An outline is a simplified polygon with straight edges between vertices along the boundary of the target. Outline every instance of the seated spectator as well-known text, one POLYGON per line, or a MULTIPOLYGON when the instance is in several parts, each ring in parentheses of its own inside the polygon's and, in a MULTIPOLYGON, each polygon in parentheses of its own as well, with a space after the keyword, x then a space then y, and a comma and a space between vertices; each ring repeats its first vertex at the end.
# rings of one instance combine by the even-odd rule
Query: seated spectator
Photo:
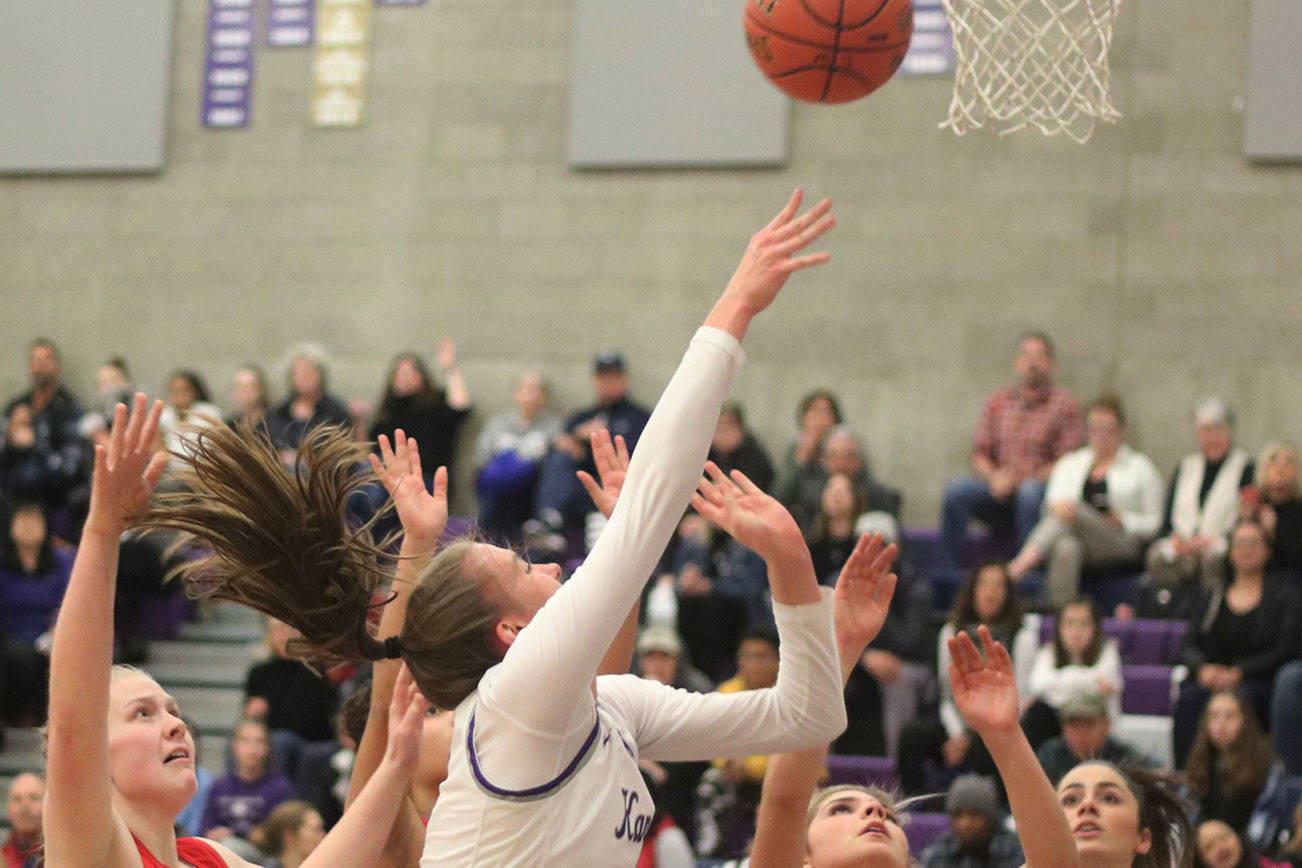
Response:
POLYGON ((847 426, 837 426, 826 433, 819 461, 802 467, 797 475, 788 481, 786 488, 778 492, 777 496, 790 511, 803 530, 808 534, 821 505, 824 490, 830 477, 838 474, 847 476, 853 484, 864 510, 887 512, 898 520, 902 503, 901 492, 877 482, 870 476, 864 453, 856 435, 847 426))
POLYGON ((672 628, 657 625, 643 628, 638 635, 636 646, 636 664, 637 674, 669 686, 705 694, 715 689, 711 681, 699 670, 683 659, 683 650, 679 637, 672 628))
POLYGON ((947 675, 951 659, 947 641, 962 631, 975 635, 979 625, 986 625, 994 638, 1010 650, 1019 696, 1029 696, 1029 677, 1038 645, 1039 619, 1034 616, 1024 616, 1011 579, 1004 564, 996 562, 982 565, 972 570, 958 590, 951 616, 941 630, 938 645, 938 666, 941 702, 938 716, 911 721, 901 729, 897 765, 903 792, 918 796, 929 791, 926 771, 928 764, 956 773, 968 771, 991 775, 996 774, 992 762, 980 741, 967 727, 954 702, 947 675))
POLYGON ((33 502, 14 507, 6 523, 4 536, 0 541, 0 713, 8 722, 34 725, 44 721, 49 670, 47 633, 51 630, 70 578, 75 551, 53 546, 43 509, 33 502))
POLYGON ((774 470, 767 452, 755 437, 745 426, 744 410, 738 402, 726 402, 721 408, 719 420, 712 441, 708 457, 727 474, 734 469, 740 470, 758 487, 766 492, 773 491, 774 470))
POLYGON ((945 798, 945 811, 950 821, 950 827, 923 851, 920 868, 1019 868, 1025 860, 1018 836, 1001 827, 1003 818, 996 787, 991 779, 977 775, 960 775, 950 786, 945 798))
POLYGON ((1268 738, 1262 731, 1252 708, 1232 691, 1215 693, 1207 703, 1186 766, 1186 779, 1190 790, 1198 800, 1198 820, 1222 820, 1238 833, 1245 833, 1254 807, 1264 790, 1277 763, 1268 738))
POLYGON ((832 587, 841 568, 853 550, 859 538, 855 531, 855 523, 859 516, 867 511, 861 492, 856 489, 850 477, 844 474, 833 474, 826 481, 819 506, 807 537, 816 575, 820 583, 832 587))
POLYGON ((7 799, 7 816, 9 835, 0 853, 4 861, 4 868, 36 868, 41 855, 43 839, 43 804, 45 789, 45 782, 42 776, 34 773, 20 773, 14 777, 10 784, 7 799))
POLYGON ((541 462, 561 430, 561 420, 548 409, 549 387, 543 376, 536 370, 527 370, 519 376, 513 394, 514 410, 491 417, 481 431, 476 443, 475 463, 478 470, 476 486, 479 508, 479 528, 491 539, 501 542, 514 542, 520 538, 523 524, 531 516, 541 462))
POLYGON ((1240 518, 1259 521, 1272 535, 1274 540, 1267 568, 1271 572, 1289 576, 1296 581, 1302 580, 1302 491, 1299 487, 1299 456, 1296 447, 1283 443, 1271 443, 1262 450, 1256 467, 1255 484, 1241 489, 1240 518))
POLYGON ((271 656, 250 668, 246 676, 244 718, 263 722, 269 731, 270 749, 273 767, 292 781, 296 779, 300 758, 308 745, 333 743, 334 721, 339 702, 339 689, 331 679, 315 672, 302 662, 289 656, 288 645, 295 637, 295 631, 279 619, 268 618, 266 640, 271 656))
POLYGON ((97 392, 95 404, 83 414, 78 425, 79 434, 86 440, 99 443, 101 437, 106 435, 112 423, 114 408, 118 403, 128 403, 135 391, 126 361, 120 356, 113 356, 96 371, 97 392))
MULTIPOLYGON (((732 757, 716 759, 702 777, 697 792, 696 852, 698 856, 710 858, 732 858, 742 855, 746 845, 754 835, 756 810, 759 803, 761 787, 769 758, 767 754, 747 757, 732 757)), ((717 687, 719 694, 774 687, 776 683, 779 665, 778 637, 775 631, 749 630, 743 636, 737 655, 737 675, 717 687)))
POLYGON ((799 404, 797 416, 798 430, 796 439, 786 450, 780 470, 774 484, 774 491, 780 493, 798 488, 798 480, 805 468, 815 465, 821 460, 824 438, 829 431, 843 422, 838 399, 829 390, 819 389, 804 395, 799 404))
POLYGON ((630 382, 623 356, 617 352, 605 351, 594 357, 592 382, 595 401, 591 406, 577 411, 567 419, 542 464, 536 491, 535 515, 540 526, 530 529, 538 537, 554 546, 556 534, 563 538, 581 527, 587 513, 596 509, 576 475, 576 471, 583 470, 595 478, 596 470, 591 451, 590 437, 596 431, 606 427, 612 438, 622 437, 629 452, 633 452, 650 413, 629 397, 630 382))
POLYGON ((256 720, 243 719, 236 725, 231 741, 233 769, 214 781, 201 822, 204 837, 220 842, 248 859, 257 860, 257 851, 248 840, 254 827, 265 820, 276 806, 295 797, 289 779, 271 768, 268 732, 265 724, 256 720))
POLYGON ((1032 746, 1037 748, 1048 739, 1061 734, 1059 713, 1066 701, 1078 693, 1096 691, 1108 704, 1110 718, 1120 717, 1123 683, 1121 659, 1116 642, 1103 634, 1101 621, 1092 602, 1085 598, 1079 598, 1062 607, 1057 617, 1053 640, 1038 649, 1030 676, 1030 705, 1022 715, 1023 727, 1032 746))
POLYGON ((293 454, 306 433, 322 425, 350 426, 352 421, 349 411, 344 403, 328 392, 328 379, 324 361, 324 353, 317 347, 303 344, 293 356, 289 369, 288 395, 267 417, 266 422, 271 439, 281 451, 287 463, 293 460, 293 454))
POLYGON ((1207 589, 1218 587, 1225 576, 1226 538, 1238 517, 1240 490, 1253 482, 1253 460, 1233 443, 1234 414, 1222 401, 1210 397, 1196 408, 1194 418, 1198 452, 1184 457, 1178 465, 1168 491, 1163 523, 1156 541, 1149 547, 1146 562, 1151 582, 1160 587, 1175 588, 1189 582, 1207 589))
MULTIPOLYGON (((921 708, 935 703, 935 683, 930 656, 933 638, 929 627, 933 600, 931 582, 912 564, 906 549, 896 561, 897 582, 892 602, 880 631, 849 674, 845 690, 845 700, 848 719, 847 729, 832 745, 832 752, 839 755, 896 756, 900 732, 906 723, 916 719, 921 708)), ((880 534, 886 544, 897 542, 898 528, 888 514, 869 512, 859 517, 854 531, 858 536, 880 534)))
POLYGON ((700 515, 690 512, 683 520, 664 560, 668 565, 666 571, 674 576, 677 584, 677 628, 693 662, 713 680, 722 681, 732 673, 741 630, 749 628, 775 630, 767 578, 767 569, 762 558, 730 537, 700 515))
POLYGON ((1225 823, 1218 820, 1208 820, 1200 823, 1197 828, 1194 861, 1195 868, 1285 868, 1287 863, 1278 862, 1256 853, 1242 837, 1225 823))
POLYGON ((1162 483, 1152 460, 1125 445, 1125 417, 1119 399, 1105 395, 1092 402, 1086 412, 1087 445, 1061 457, 1054 465, 1046 489, 1042 516, 1017 556, 1008 564, 1011 575, 1018 582, 1031 570, 1047 562, 1047 598, 1052 605, 1061 606, 1079 595, 1082 567, 1138 563, 1162 521, 1162 483))
POLYGON ((1096 692, 1085 691, 1074 694, 1063 703, 1059 710, 1062 734, 1044 742, 1035 753, 1051 782, 1056 787, 1061 778, 1080 763, 1091 760, 1099 760, 1116 765, 1132 765, 1151 766, 1152 762, 1134 747, 1111 736, 1111 719, 1106 700, 1096 692))
POLYGON ((252 831, 250 841, 263 853, 272 859, 263 862, 264 868, 299 868, 325 836, 325 828, 322 818, 309 803, 299 800, 291 800, 282 803, 272 810, 264 822, 252 831))
POLYGON ((1270 734, 1276 755, 1280 758, 1288 776, 1302 776, 1302 739, 1295 737, 1302 732, 1302 636, 1297 636, 1289 660, 1278 671, 1272 684, 1269 720, 1271 724, 1270 734))
POLYGON ((983 522, 1000 534, 1012 533, 1017 547, 1022 546, 1040 517, 1046 482, 1055 461, 1082 443, 1081 407, 1067 390, 1052 383, 1056 365, 1053 344, 1045 334, 1030 331, 1019 338, 1013 366, 1018 383, 987 396, 972 444, 971 463, 976 475, 949 481, 944 490, 941 527, 942 554, 949 569, 963 569, 968 525, 973 518, 983 522))
POLYGON ((455 339, 446 336, 440 343, 437 361, 446 381, 446 389, 441 388, 433 379, 424 360, 417 354, 409 352, 399 354, 392 362, 382 397, 368 431, 368 438, 375 441, 381 433, 392 439, 396 430, 402 429, 409 438, 416 438, 427 487, 432 481, 434 473, 440 465, 448 469, 449 501, 453 500, 454 470, 458 433, 471 412, 471 398, 457 361, 455 339))
POLYGON ((83 412, 76 399, 61 381, 61 362, 58 348, 49 339, 39 338, 29 346, 28 370, 30 389, 9 402, 4 411, 5 428, 0 453, 0 489, 12 500, 37 502, 50 513, 66 513, 61 519, 69 528, 55 528, 68 539, 75 535, 76 515, 87 504, 90 461, 88 445, 77 430, 83 412))
POLYGON ((1173 757, 1177 768, 1183 769, 1205 705, 1214 692, 1237 691, 1252 707, 1259 719, 1267 719, 1272 683, 1277 671, 1293 654, 1302 617, 1298 595, 1290 583, 1266 576, 1265 567, 1269 554, 1269 538, 1262 525, 1242 521, 1232 531, 1229 559, 1234 576, 1226 589, 1204 590, 1197 598, 1194 616, 1180 660, 1190 672, 1181 685, 1173 714, 1173 757))
POLYGON ((159 421, 159 429, 168 451, 177 453, 188 450, 199 430, 221 422, 222 413, 212 402, 205 383, 197 372, 187 369, 179 369, 172 372, 168 380, 166 403, 159 421))
POLYGON ((235 411, 224 419, 229 427, 234 428, 243 423, 255 429, 265 425, 267 415, 270 410, 270 399, 265 374, 259 366, 252 364, 245 364, 237 369, 232 380, 231 396, 235 411))

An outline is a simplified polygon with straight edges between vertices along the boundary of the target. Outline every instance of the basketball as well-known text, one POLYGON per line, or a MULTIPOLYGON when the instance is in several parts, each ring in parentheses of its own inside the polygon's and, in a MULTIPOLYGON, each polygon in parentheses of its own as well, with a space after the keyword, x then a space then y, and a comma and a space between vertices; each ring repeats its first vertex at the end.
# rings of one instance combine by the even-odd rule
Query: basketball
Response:
POLYGON ((913 30, 912 0, 747 0, 744 19, 747 42, 755 62, 772 83, 792 97, 812 103, 843 103, 864 97, 888 81, 905 57, 913 30))

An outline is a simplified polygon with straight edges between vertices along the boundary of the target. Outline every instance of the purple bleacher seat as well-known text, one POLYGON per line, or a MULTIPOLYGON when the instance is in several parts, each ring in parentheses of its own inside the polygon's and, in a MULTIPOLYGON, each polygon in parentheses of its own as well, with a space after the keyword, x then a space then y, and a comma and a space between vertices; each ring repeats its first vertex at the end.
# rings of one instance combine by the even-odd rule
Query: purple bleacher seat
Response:
POLYGON ((894 759, 889 757, 843 756, 833 755, 827 758, 827 766, 830 784, 873 785, 889 789, 897 785, 894 759))
POLYGON ((1165 622, 1167 631, 1166 658, 1171 661, 1178 660, 1183 650, 1190 626, 1189 622, 1182 620, 1169 620, 1165 622))
POLYGON ((1167 622, 1150 619, 1136 619, 1133 623, 1131 634, 1130 653, 1123 656, 1123 662, 1128 664, 1149 665, 1162 665, 1168 663, 1168 637, 1167 622))
POLYGON ((946 813, 910 813, 909 821, 905 826, 906 835, 908 839, 910 852, 915 858, 919 857, 925 848, 949 829, 949 818, 946 813))
POLYGON ((1124 687, 1122 701, 1122 713, 1146 715, 1169 715, 1172 709, 1171 692, 1171 666, 1157 665, 1128 665, 1123 667, 1124 687))

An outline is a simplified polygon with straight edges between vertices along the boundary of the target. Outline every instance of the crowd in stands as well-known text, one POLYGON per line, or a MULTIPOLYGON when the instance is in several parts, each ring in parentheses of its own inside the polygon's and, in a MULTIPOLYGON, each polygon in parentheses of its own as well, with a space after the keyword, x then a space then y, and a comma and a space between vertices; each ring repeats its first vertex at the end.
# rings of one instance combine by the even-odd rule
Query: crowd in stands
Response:
MULTIPOLYGON (((1126 441, 1127 409, 1111 394, 1083 403, 1054 381, 1056 358, 1048 336, 1032 332, 1018 339, 1014 383, 986 398, 971 448, 971 473, 946 483, 936 535, 901 528, 902 492, 873 474, 863 445, 830 390, 811 391, 797 407, 795 436, 775 461, 748 427, 743 406, 724 405, 709 455, 724 471, 739 470, 786 505, 806 534, 820 582, 831 586, 862 533, 878 533, 901 546, 896 594, 886 624, 847 680, 848 729, 832 746, 833 754, 887 758, 905 795, 941 795, 951 825, 920 857, 926 867, 1022 864, 1017 839, 1005 830, 1006 804, 990 755, 956 709, 949 687, 949 639, 983 625, 1010 651, 1026 733, 1052 782, 1086 758, 1179 769, 1196 823, 1200 865, 1302 864, 1294 818, 1302 777, 1302 512, 1298 450, 1281 439, 1254 456, 1234 442, 1235 414, 1223 400, 1207 398, 1192 413, 1196 447, 1168 477, 1126 441), (1170 686, 1170 749, 1155 757, 1126 739, 1122 722, 1131 661, 1108 627, 1138 618, 1184 621, 1184 642, 1160 659, 1170 686)), ((50 632, 68 577, 86 504, 93 445, 107 436, 114 404, 134 390, 128 363, 114 356, 96 373, 97 394, 84 406, 63 383, 59 350, 40 338, 28 348, 29 389, 5 405, 0 453, 0 713, 10 726, 43 722, 50 632)), ((216 838, 258 864, 296 867, 339 816, 363 717, 349 724, 343 699, 365 697, 366 670, 322 674, 293 658, 293 632, 275 620, 268 625, 268 658, 250 669, 225 774, 206 782, 180 821, 189 833, 216 838)), ((480 533, 568 567, 581 559, 594 510, 583 475, 596 475, 590 437, 608 429, 620 450, 634 451, 649 412, 631 398, 627 362, 618 352, 602 352, 592 362, 593 403, 563 418, 550 407, 548 382, 536 369, 519 375, 510 411, 482 420, 472 454, 480 533)), ((417 440, 428 484, 437 466, 453 467, 473 402, 450 338, 436 352, 441 379, 413 352, 395 356, 371 414, 331 393, 323 353, 309 346, 292 353, 284 399, 276 403, 260 367, 239 368, 223 414, 199 371, 177 368, 166 380, 160 445, 183 455, 206 426, 227 425, 270 438, 290 465, 299 443, 320 425, 345 425, 367 440, 401 429, 417 440)), ((770 687, 777 677, 778 651, 764 562, 697 513, 687 514, 647 587, 633 669, 641 676, 695 692, 770 687)), ((658 809, 654 824, 663 847, 698 857, 736 858, 751 838, 767 757, 720 757, 713 763, 643 763, 658 809)), ((169 538, 124 536, 115 615, 121 660, 144 658, 132 624, 142 600, 161 592, 173 553, 169 538)), ((21 775, 10 787, 8 866, 23 866, 33 841, 31 794, 44 786, 37 775, 21 775)), ((385 500, 378 484, 359 494, 354 520, 370 520, 385 500)))

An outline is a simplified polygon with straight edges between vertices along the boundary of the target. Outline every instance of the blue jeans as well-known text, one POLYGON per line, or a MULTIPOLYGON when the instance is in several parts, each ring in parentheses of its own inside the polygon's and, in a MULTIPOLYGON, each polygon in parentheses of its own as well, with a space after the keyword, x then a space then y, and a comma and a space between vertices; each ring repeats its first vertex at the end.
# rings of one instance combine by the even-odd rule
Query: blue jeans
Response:
POLYGON ((1039 519, 1046 486, 1045 481, 1034 479, 1023 480, 1008 500, 997 500, 990 492, 986 481, 980 477, 967 477, 948 481, 944 492, 941 527, 942 554, 946 566, 952 569, 962 569, 968 524, 973 518, 982 521, 997 531, 1013 531, 1016 537, 1016 544, 1019 550, 1039 519))
POLYGON ((1275 751, 1282 761, 1289 776, 1302 775, 1302 727, 1302 661, 1294 661, 1284 665, 1276 674, 1271 699, 1270 725, 1275 751))

